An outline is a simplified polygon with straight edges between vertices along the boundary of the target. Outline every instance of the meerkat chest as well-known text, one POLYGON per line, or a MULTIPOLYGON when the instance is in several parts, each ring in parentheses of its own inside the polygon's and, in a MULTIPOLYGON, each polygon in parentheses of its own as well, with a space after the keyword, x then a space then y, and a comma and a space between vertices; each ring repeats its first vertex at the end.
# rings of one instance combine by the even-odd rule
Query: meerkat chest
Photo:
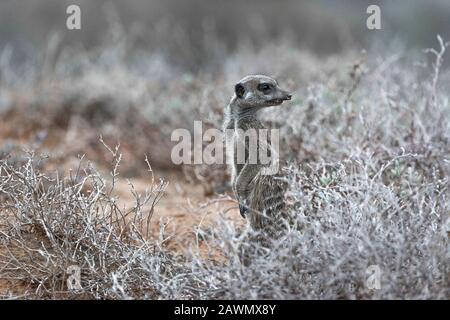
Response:
POLYGON ((260 152, 264 152, 264 150, 270 149, 270 141, 268 131, 260 121, 246 121, 245 122, 237 123, 233 136, 234 154, 238 164, 244 164, 248 162, 255 164, 259 163, 258 159, 260 155, 260 152))
POLYGON ((235 127, 235 132, 234 136, 237 141, 239 141, 255 137, 255 138, 259 138, 259 137, 264 135, 265 131, 268 131, 260 121, 254 120, 256 121, 238 121, 236 126, 235 127))
POLYGON ((247 122, 237 125, 233 136, 234 142, 234 155, 235 163, 240 164, 245 164, 247 163, 259 165, 261 169, 264 168, 264 174, 272 174, 278 171, 279 157, 279 134, 277 129, 267 129, 260 121, 255 121, 253 122, 247 122))

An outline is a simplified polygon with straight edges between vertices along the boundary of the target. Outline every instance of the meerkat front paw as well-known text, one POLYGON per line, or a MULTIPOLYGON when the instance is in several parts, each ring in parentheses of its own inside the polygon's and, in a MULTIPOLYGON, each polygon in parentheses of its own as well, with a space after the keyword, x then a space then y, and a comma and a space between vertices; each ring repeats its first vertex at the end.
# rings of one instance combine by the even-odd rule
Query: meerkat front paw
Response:
POLYGON ((246 218, 246 212, 248 211, 247 207, 243 204, 239 204, 239 208, 241 216, 244 218, 246 218))

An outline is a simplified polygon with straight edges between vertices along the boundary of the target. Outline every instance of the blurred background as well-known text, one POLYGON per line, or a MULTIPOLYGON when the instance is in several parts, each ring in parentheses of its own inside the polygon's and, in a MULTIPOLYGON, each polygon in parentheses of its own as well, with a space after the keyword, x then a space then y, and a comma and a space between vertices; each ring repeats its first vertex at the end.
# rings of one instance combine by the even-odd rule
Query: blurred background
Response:
MULTIPOLYGON (((276 77, 295 97, 290 106, 304 107, 317 97, 314 87, 320 87, 321 96, 331 100, 323 107, 342 106, 342 101, 347 103, 361 80, 369 92, 375 76, 387 81, 385 72, 395 63, 405 63, 401 73, 408 70, 425 80, 430 78, 434 56, 423 52, 425 48, 438 46, 436 37, 439 33, 445 41, 450 39, 450 2, 446 0, 421 1, 417 0, 372 1, 358 0, 279 1, 261 0, 238 1, 198 0, 181 1, 167 0, 93 1, 89 0, 1 0, 0 5, 0 112, 3 122, 0 128, 0 158, 25 147, 47 153, 64 162, 83 153, 93 160, 105 159, 109 155, 98 142, 100 134, 111 146, 120 143, 127 160, 123 164, 124 175, 137 176, 145 167, 144 154, 149 154, 152 164, 161 169, 181 169, 171 162, 170 153, 174 143, 169 137, 175 128, 192 128, 194 120, 202 120, 204 128, 221 126, 223 110, 233 93, 234 84, 246 74, 261 73, 276 77), (381 7, 381 30, 368 30, 366 9, 372 3, 381 7), (72 4, 79 5, 81 10, 81 30, 67 30, 67 7, 72 4), (371 74, 374 70, 378 72, 365 79, 362 74, 371 74)), ((268 113, 268 118, 297 136, 288 141, 285 154, 289 159, 304 162, 321 158, 336 159, 336 153, 346 149, 341 146, 331 148, 322 131, 314 131, 324 146, 320 153, 312 146, 312 130, 301 132, 311 121, 302 110, 295 118, 290 107, 280 112, 268 113), (295 119, 296 123, 286 123, 285 118, 295 119)), ((222 177, 221 184, 228 179, 209 168, 205 172, 193 174, 205 184, 204 176, 222 177)), ((400 76, 391 71, 392 83, 397 85, 400 76)), ((348 121, 334 122, 330 132, 338 131, 337 126, 348 121)), ((448 81, 440 80, 441 86, 448 86, 448 81)), ((443 69, 449 65, 444 58, 443 69)), ((310 113, 317 117, 317 110, 310 113)), ((345 117, 346 113, 335 113, 345 117)))
POLYGON ((34 55, 36 51, 47 45, 47 39, 55 32, 61 35, 64 44, 76 44, 88 49, 99 45, 111 34, 115 22, 119 22, 129 36, 133 36, 135 46, 158 51, 176 67, 187 71, 212 70, 223 61, 223 57, 235 52, 240 46, 251 45, 257 48, 287 39, 293 47, 307 48, 319 54, 337 53, 352 47, 368 47, 380 41, 401 39, 407 48, 426 48, 432 45, 438 32, 445 39, 450 37, 450 2, 446 0, 391 0, 387 1, 371 0, 320 0, 316 1, 296 0, 251 0, 247 1, 191 0, 187 1, 167 0, 92 1, 88 0, 2 0, 0 4, 0 50, 8 44, 14 49, 14 61, 19 64, 34 55), (80 5, 82 13, 82 30, 70 31, 65 28, 66 8, 71 4, 80 5), (382 31, 371 31, 366 28, 366 9, 371 3, 381 6, 382 31))

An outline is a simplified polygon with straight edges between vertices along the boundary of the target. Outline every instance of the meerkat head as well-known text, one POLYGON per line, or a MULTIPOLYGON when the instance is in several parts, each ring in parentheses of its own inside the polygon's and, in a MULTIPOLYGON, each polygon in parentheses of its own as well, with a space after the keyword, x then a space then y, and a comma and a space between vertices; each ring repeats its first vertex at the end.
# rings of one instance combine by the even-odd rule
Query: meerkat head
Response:
POLYGON ((276 80, 270 77, 262 75, 249 75, 240 80, 235 86, 235 91, 236 101, 239 106, 249 108, 258 107, 256 108, 275 106, 282 104, 286 100, 291 100, 292 95, 286 91, 282 90, 279 86, 276 80))

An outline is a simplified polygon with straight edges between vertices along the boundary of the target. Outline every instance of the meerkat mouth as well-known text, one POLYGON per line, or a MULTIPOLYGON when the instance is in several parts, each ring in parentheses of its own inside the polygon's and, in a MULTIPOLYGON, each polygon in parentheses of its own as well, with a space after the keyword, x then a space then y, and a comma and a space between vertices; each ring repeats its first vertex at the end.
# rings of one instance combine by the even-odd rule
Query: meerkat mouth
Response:
POLYGON ((277 98, 278 99, 273 99, 268 101, 267 103, 271 105, 278 105, 284 103, 282 102, 289 99, 285 99, 277 98))

